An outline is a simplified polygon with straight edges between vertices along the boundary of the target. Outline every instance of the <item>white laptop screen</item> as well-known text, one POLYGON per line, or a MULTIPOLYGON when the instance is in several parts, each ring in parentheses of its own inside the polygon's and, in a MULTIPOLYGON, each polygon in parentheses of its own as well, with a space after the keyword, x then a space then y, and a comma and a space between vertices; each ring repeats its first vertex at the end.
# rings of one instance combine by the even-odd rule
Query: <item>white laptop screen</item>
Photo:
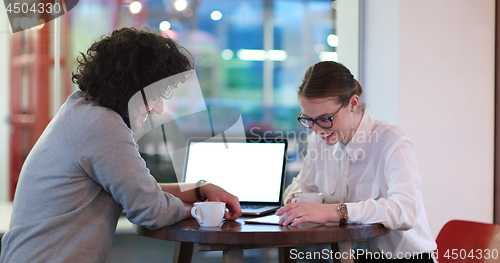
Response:
POLYGON ((284 156, 286 148, 286 142, 272 142, 267 143, 263 142, 250 143, 242 142, 222 142, 190 142, 185 174, 185 182, 192 183, 202 179, 221 187, 230 193, 237 196, 241 202, 264 202, 275 203, 280 201, 282 177, 282 173, 284 173, 284 156))

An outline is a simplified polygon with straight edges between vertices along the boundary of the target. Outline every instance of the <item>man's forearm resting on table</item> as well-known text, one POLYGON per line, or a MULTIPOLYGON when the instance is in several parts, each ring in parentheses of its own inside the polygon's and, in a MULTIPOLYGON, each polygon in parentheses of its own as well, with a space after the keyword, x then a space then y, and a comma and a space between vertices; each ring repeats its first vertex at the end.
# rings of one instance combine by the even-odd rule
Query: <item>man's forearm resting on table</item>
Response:
MULTIPOLYGON (((181 183, 189 190, 185 191, 181 191, 180 186, 182 184, 176 183, 172 183, 168 184, 163 183, 159 184, 162 189, 162 191, 167 192, 177 197, 183 201, 183 202, 190 203, 199 202, 200 200, 196 197, 195 190, 196 184, 194 183, 181 183)), ((208 185, 210 183, 202 183, 200 189, 200 193, 201 197, 206 197, 206 195, 203 190, 204 190, 204 186, 208 185)))

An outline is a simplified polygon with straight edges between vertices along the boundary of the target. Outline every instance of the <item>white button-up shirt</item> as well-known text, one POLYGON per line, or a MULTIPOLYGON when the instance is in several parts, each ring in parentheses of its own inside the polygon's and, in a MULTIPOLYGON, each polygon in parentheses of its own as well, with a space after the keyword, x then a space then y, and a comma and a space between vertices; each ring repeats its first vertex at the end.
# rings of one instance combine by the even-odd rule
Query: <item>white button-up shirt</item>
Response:
POLYGON ((359 244, 357 248, 364 248, 372 252, 389 252, 395 257, 397 253, 416 252, 433 252, 436 248, 436 244, 432 236, 427 220, 421 193, 421 180, 411 141, 407 134, 398 127, 390 123, 374 119, 370 112, 362 106, 359 110, 364 110, 364 114, 357 130, 349 143, 345 145, 339 142, 333 146, 326 145, 319 135, 313 133, 309 138, 307 153, 300 173, 287 188, 285 192, 285 201, 293 192, 320 192, 324 195, 325 203, 346 203, 348 211, 348 223, 356 223, 367 224, 380 223, 392 230, 389 234, 375 238, 359 244))

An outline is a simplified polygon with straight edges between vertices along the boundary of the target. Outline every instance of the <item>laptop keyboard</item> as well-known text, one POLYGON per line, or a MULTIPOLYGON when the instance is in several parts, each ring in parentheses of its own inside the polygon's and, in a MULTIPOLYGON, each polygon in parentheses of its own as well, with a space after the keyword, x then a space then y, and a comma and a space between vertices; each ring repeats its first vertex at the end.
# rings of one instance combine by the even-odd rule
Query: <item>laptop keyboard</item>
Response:
POLYGON ((266 206, 260 205, 241 205, 241 208, 244 209, 259 209, 264 207, 266 206))

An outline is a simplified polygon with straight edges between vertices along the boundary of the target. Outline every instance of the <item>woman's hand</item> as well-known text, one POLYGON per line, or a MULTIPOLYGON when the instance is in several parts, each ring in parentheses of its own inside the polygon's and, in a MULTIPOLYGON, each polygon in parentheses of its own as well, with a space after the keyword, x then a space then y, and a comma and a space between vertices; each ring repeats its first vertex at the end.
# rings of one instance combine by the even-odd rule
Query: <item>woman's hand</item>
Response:
POLYGON ((210 201, 224 202, 229 211, 225 211, 224 218, 228 220, 235 220, 242 215, 242 213, 238 197, 234 196, 223 189, 213 184, 208 183, 200 186, 200 193, 202 197, 206 197, 210 201))
POLYGON ((292 199, 296 196, 294 195, 302 192, 295 192, 291 194, 290 194, 287 199, 285 203, 286 204, 290 204, 292 199))
POLYGON ((286 226, 290 224, 293 226, 306 222, 324 224, 330 222, 340 222, 340 217, 337 211, 339 204, 320 204, 304 202, 295 202, 287 205, 278 210, 276 213, 277 216, 283 215, 279 222, 280 225, 286 226))

